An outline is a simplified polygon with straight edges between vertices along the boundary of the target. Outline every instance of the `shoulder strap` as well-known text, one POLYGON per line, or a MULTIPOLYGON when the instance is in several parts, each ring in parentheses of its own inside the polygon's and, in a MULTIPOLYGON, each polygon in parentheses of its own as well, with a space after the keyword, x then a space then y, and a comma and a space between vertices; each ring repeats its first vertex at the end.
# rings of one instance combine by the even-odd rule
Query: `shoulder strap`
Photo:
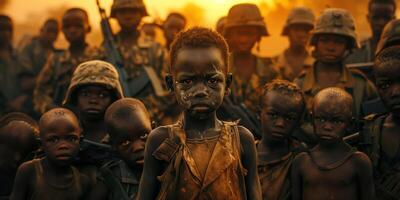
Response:
POLYGON ((171 161, 175 155, 179 148, 180 142, 178 137, 174 134, 174 130, 173 130, 176 125, 169 125, 168 127, 167 125, 168 131, 168 136, 155 151, 152 155, 156 158, 156 159, 161 160, 168 162, 172 162, 171 161))
POLYGON ((116 191, 111 195, 113 195, 113 199, 124 200, 128 200, 130 199, 127 194, 121 183, 113 174, 107 167, 103 167, 99 170, 101 170, 101 173, 104 179, 104 182, 108 188, 109 188, 113 191, 116 191))

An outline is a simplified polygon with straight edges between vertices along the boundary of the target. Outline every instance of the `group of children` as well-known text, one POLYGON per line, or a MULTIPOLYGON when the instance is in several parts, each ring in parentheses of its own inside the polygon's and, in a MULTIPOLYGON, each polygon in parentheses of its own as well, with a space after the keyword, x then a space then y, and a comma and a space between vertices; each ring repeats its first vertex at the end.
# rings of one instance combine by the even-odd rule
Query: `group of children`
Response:
MULTIPOLYGON (((131 98, 124 98, 117 72, 111 64, 95 60, 82 63, 74 71, 62 108, 54 108, 42 115, 38 125, 32 120, 21 114, 8 114, 0 120, 0 184, 8 187, 0 187, 1 195, 7 195, 13 185, 10 199, 240 199, 373 199, 377 196, 383 199, 395 199, 400 192, 399 176, 400 140, 398 133, 400 112, 400 46, 387 47, 377 55, 374 68, 377 90, 389 113, 369 117, 361 134, 364 153, 346 143, 343 138, 353 129, 354 118, 358 115, 360 102, 345 90, 352 83, 362 79, 362 73, 348 83, 335 85, 333 79, 349 72, 340 64, 349 48, 356 45, 350 36, 340 33, 324 32, 322 27, 312 40, 316 62, 312 76, 321 83, 319 90, 311 89, 316 94, 304 94, 305 81, 299 86, 288 81, 276 79, 264 86, 259 96, 260 116, 263 134, 261 141, 255 141, 253 134, 237 122, 220 121, 217 116, 217 111, 230 91, 230 85, 233 80, 230 67, 228 45, 221 35, 207 28, 196 27, 180 33, 170 47, 170 73, 166 78, 167 87, 173 92, 179 105, 183 111, 179 120, 174 124, 153 128, 148 111, 141 101, 131 98), (310 122, 316 143, 308 143, 297 136, 305 118, 310 122), (40 138, 40 150, 33 152, 37 147, 36 138, 40 138)), ((330 10, 325 16, 338 16, 346 17, 342 10, 330 10)), ((365 91, 371 86, 366 80, 365 91)))

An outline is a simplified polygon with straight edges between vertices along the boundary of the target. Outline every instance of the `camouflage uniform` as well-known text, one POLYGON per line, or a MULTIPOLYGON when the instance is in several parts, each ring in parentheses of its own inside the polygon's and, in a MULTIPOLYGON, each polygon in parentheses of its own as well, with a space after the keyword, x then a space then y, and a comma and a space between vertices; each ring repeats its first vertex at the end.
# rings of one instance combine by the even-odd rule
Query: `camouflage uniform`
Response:
POLYGON ((38 112, 43 113, 47 110, 56 105, 61 105, 62 101, 65 97, 65 93, 67 89, 76 66, 85 61, 96 59, 101 59, 104 57, 102 52, 98 49, 93 47, 87 46, 85 49, 83 54, 78 57, 73 56, 70 51, 64 50, 59 52, 55 52, 49 56, 48 60, 44 67, 41 71, 37 79, 37 84, 34 93, 34 100, 35 108, 38 112))
POLYGON ((35 76, 38 75, 46 63, 48 58, 55 49, 54 48, 50 48, 48 49, 44 48, 40 41, 39 37, 35 37, 31 39, 31 40, 27 45, 23 47, 21 51, 19 53, 19 57, 18 59, 22 69, 30 72, 34 74, 35 76))
MULTIPOLYGON (((120 83, 118 73, 114 67, 109 63, 97 60, 83 62, 77 67, 72 76, 70 85, 69 86, 62 105, 72 110, 76 110, 76 105, 75 104, 77 95, 76 94, 80 87, 88 85, 98 85, 103 86, 113 92, 112 97, 116 98, 111 100, 114 101, 124 97, 120 83)), ((76 160, 75 165, 89 177, 92 182, 95 182, 97 174, 97 167, 101 167, 105 163, 109 161, 114 156, 111 152, 111 149, 104 148, 94 145, 89 141, 84 140, 81 144, 81 148, 76 160)))
MULTIPOLYGON (((378 114, 370 115, 365 118, 365 124, 363 129, 361 133, 363 151, 369 156, 372 162, 374 169, 375 182, 376 192, 378 199, 386 200, 387 199, 400 199, 400 163, 398 158, 393 158, 392 156, 388 156, 382 149, 382 129, 385 119, 389 116, 388 112, 383 114, 378 114)), ((387 153, 393 154, 397 153, 398 149, 397 149, 387 153)))
MULTIPOLYGON (((127 73, 127 84, 131 97, 134 97, 142 101, 148 109, 153 120, 160 122, 165 117, 163 110, 169 102, 165 97, 168 94, 164 82, 165 69, 167 68, 166 51, 160 44, 153 42, 146 42, 138 39, 137 44, 128 47, 122 43, 120 32, 115 37, 116 43, 124 61, 124 68, 127 73)), ((148 15, 144 4, 142 0, 115 0, 112 6, 111 17, 115 17, 115 13, 120 9, 125 8, 133 8, 141 10, 144 16, 148 15)), ((139 32, 135 32, 137 36, 139 39, 139 32)))
MULTIPOLYGON (((239 76, 236 76, 237 68, 245 66, 235 66, 233 62, 233 54, 230 58, 230 62, 233 76, 232 86, 231 87, 232 93, 231 95, 234 100, 233 101, 238 103, 242 103, 253 112, 258 113, 259 101, 259 96, 261 88, 265 83, 269 82, 278 77, 278 72, 274 69, 273 62, 271 58, 264 58, 254 55, 256 58, 256 69, 249 80, 241 80, 239 76)), ((267 30, 266 25, 257 6, 253 4, 239 4, 234 6, 230 9, 226 20, 226 24, 224 30, 224 34, 226 34, 234 27, 242 27, 251 26, 259 28, 261 36, 268 36, 269 34, 267 30)))
POLYGON ((108 189, 108 200, 124 200, 135 199, 138 191, 141 174, 136 174, 124 161, 120 160, 114 160, 116 161, 111 161, 107 163, 99 169, 99 175, 96 181, 102 182, 108 189))
MULTIPOLYGON (((315 17, 311 9, 303 7, 299 7, 294 9, 290 12, 290 13, 286 21, 286 24, 283 30, 281 35, 283 36, 287 36, 289 30, 292 25, 301 24, 310 26, 312 30, 314 26, 315 17)), ((299 75, 294 73, 292 69, 292 68, 287 60, 285 53, 289 50, 285 50, 282 54, 274 58, 275 62, 274 66, 279 73, 282 78, 287 80, 292 81, 299 75)), ((309 54, 305 60, 304 61, 303 66, 305 70, 311 67, 315 61, 313 57, 309 54)))

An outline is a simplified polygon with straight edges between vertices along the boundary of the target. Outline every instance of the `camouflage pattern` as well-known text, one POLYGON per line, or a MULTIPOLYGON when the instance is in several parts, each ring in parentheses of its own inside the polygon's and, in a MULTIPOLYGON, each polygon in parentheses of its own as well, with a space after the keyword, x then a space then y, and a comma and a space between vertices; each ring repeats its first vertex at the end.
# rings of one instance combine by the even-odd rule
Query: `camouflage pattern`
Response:
POLYGON ((314 31, 313 30, 310 44, 315 46, 317 41, 317 36, 321 34, 335 34, 345 36, 351 40, 350 48, 358 48, 359 46, 357 40, 357 36, 355 30, 355 25, 354 20, 351 14, 347 10, 336 8, 331 8, 323 11, 321 15, 317 20, 314 31))
POLYGON ((70 105, 73 101, 72 97, 76 95, 73 94, 81 87, 85 85, 100 85, 104 86, 108 89, 112 90, 114 93, 116 98, 119 99, 124 97, 122 89, 119 81, 119 77, 118 73, 114 67, 109 63, 103 61, 97 60, 91 60, 93 61, 88 61, 80 64, 75 70, 72 76, 71 81, 63 102, 63 105, 70 105))
MULTIPOLYGON (((257 57, 256 66, 256 71, 251 76, 250 80, 241 80, 239 76, 235 76, 236 70, 235 70, 237 66, 233 66, 231 67, 233 75, 233 80, 231 86, 231 97, 235 103, 243 102, 250 111, 254 113, 259 113, 260 109, 259 107, 260 103, 260 96, 262 87, 267 83, 272 81, 274 79, 279 78, 279 73, 275 70, 274 65, 272 59, 268 58, 257 57)), ((233 62, 233 56, 231 56, 231 65, 233 62)))
MULTIPOLYGON (((287 80, 292 81, 299 76, 299 74, 295 74, 292 69, 292 68, 287 60, 285 53, 286 51, 283 52, 283 53, 273 58, 275 64, 274 65, 276 71, 278 71, 281 78, 287 80)), ((304 70, 311 68, 315 61, 315 59, 309 54, 307 58, 304 60, 303 67, 304 70)))
POLYGON ((288 34, 288 30, 291 25, 299 24, 303 24, 308 25, 312 28, 314 28, 315 17, 312 10, 308 8, 304 7, 297 7, 293 9, 292 9, 289 14, 287 18, 286 23, 284 27, 281 35, 285 35, 284 36, 288 34))
POLYGON ((378 43, 377 48, 375 54, 376 55, 384 49, 395 44, 399 44, 400 38, 400 19, 397 19, 390 21, 385 27, 383 31, 379 42, 378 43))
POLYGON ((164 81, 164 77, 167 69, 167 56, 166 50, 160 44, 152 42, 143 43, 139 39, 137 45, 127 46, 123 44, 118 33, 116 36, 117 45, 124 60, 124 68, 127 73, 127 81, 130 88, 136 85, 132 85, 133 81, 139 77, 143 76, 146 72, 143 66, 150 66, 155 72, 155 77, 148 77, 150 79, 144 88, 139 93, 134 95, 133 97, 141 100, 149 111, 153 121, 160 122, 165 116, 163 110, 167 108, 171 100, 166 97, 167 91, 164 81), (152 78, 161 83, 162 94, 157 94, 157 93, 154 87, 152 78))
POLYGON ((87 46, 83 54, 78 57, 73 56, 70 51, 64 50, 60 52, 56 52, 51 55, 50 56, 47 62, 37 78, 37 84, 35 88, 33 101, 34 101, 35 108, 38 112, 43 113, 51 108, 56 105, 61 105, 63 99, 71 79, 71 77, 76 67, 81 63, 85 61, 96 59, 100 59, 104 58, 103 53, 97 48, 87 46))
POLYGON ((19 53, 18 60, 21 67, 23 71, 28 71, 34 74, 35 76, 38 75, 44 66, 46 64, 47 60, 54 50, 55 49, 47 49, 42 46, 40 41, 38 37, 35 37, 31 39, 29 43, 25 45, 19 53))
POLYGON ((148 16, 148 14, 144 3, 143 0, 114 0, 111 10, 111 17, 115 17, 115 14, 118 9, 130 8, 135 9, 140 9, 142 12, 143 16, 148 16))
POLYGON ((127 165, 124 161, 120 160, 115 160, 107 163, 100 168, 98 178, 97 176, 97 181, 103 183, 107 187, 108 191, 108 195, 107 200, 122 200, 135 199, 138 191, 140 179, 141 174, 135 174, 132 170, 132 168, 127 165))
POLYGON ((266 25, 259 9, 255 4, 243 3, 244 4, 239 4, 235 5, 230 9, 228 14, 227 19, 224 30, 224 35, 228 32, 230 28, 234 27, 245 26, 252 26, 259 27, 259 28, 261 32, 261 36, 268 36, 269 34, 266 25))

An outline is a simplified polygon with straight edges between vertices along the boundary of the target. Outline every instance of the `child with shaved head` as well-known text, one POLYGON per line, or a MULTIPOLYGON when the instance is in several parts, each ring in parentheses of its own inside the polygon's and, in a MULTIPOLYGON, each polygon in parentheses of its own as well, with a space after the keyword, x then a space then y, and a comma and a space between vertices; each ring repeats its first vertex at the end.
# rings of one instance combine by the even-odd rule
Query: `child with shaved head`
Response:
POLYGON ((319 142, 315 148, 306 153, 299 154, 294 160, 292 166, 293 199, 340 199, 344 200, 349 199, 374 199, 374 189, 371 163, 368 157, 364 154, 355 150, 343 141, 343 137, 352 120, 353 100, 350 94, 339 88, 328 88, 321 91, 315 96, 313 104, 313 119, 314 131, 318 138, 319 142))
POLYGON ((146 108, 142 102, 136 99, 130 98, 124 98, 115 102, 109 106, 105 114, 105 120, 110 138, 110 143, 118 158, 105 164, 100 170, 100 174, 96 186, 92 192, 91 199, 95 200, 104 199, 111 200, 130 199, 134 199, 137 193, 140 179, 143 168, 145 137, 151 130, 151 123, 150 116, 146 108))
POLYGON ((70 164, 79 151, 79 143, 81 131, 77 117, 69 110, 62 108, 56 108, 44 113, 40 120, 39 125, 41 145, 46 157, 36 159, 23 163, 18 169, 13 189, 10 200, 41 199, 41 200, 54 199, 65 199, 72 200, 84 198, 86 193, 90 190, 89 181, 87 177, 80 174, 78 170, 70 164))
POLYGON ((11 192, 15 176, 17 170, 19 165, 28 158, 31 153, 37 149, 36 137, 38 136, 38 126, 35 120, 34 120, 25 114, 21 113, 10 113, 0 118, 0 185, 1 183, 0 192, 0 199, 7 199, 11 192))

